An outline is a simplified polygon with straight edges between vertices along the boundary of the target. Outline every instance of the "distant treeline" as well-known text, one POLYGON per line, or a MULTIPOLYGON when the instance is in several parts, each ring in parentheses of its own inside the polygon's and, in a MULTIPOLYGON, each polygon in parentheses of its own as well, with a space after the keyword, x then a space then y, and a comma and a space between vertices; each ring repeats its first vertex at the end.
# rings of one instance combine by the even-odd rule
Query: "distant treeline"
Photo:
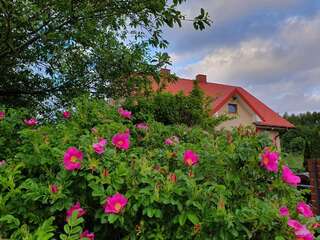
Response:
POLYGON ((320 158, 320 112, 309 112, 296 115, 294 114, 290 115, 285 112, 284 117, 296 126, 296 128, 290 130, 281 135, 282 147, 283 151, 289 153, 304 154, 305 159, 316 158, 320 158))

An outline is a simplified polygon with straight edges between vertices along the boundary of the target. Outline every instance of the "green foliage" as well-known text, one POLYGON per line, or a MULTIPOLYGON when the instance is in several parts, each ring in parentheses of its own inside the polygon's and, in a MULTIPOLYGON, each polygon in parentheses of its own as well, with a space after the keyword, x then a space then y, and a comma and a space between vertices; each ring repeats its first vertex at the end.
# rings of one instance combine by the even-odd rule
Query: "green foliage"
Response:
POLYGON ((318 125, 320 124, 320 114, 319 112, 315 112, 311 113, 312 112, 305 112, 307 113, 303 113, 295 115, 296 114, 288 115, 289 114, 285 113, 284 117, 294 124, 297 125, 313 126, 318 125))
POLYGON ((313 113, 307 112, 307 113, 296 115, 290 115, 286 114, 285 117, 290 121, 295 124, 296 128, 289 130, 281 136, 281 142, 285 152, 292 153, 302 153, 306 159, 315 158, 320 158, 320 144, 319 140, 320 134, 320 124, 319 126, 320 118, 320 114, 315 112, 313 113))
POLYGON ((286 153, 282 153, 282 156, 284 161, 289 167, 297 172, 305 172, 306 170, 305 166, 304 165, 304 156, 302 154, 286 153))
POLYGON ((75 210, 70 218, 64 226, 64 230, 65 234, 61 234, 60 237, 61 240, 78 240, 81 233, 82 233, 82 229, 80 225, 80 224, 84 222, 84 220, 82 217, 78 218, 77 217, 78 212, 76 211, 75 210))
POLYGON ((215 127, 225 120, 230 119, 226 116, 214 117, 210 116, 211 100, 205 96, 202 90, 198 86, 196 81, 193 89, 188 97, 181 92, 178 94, 174 95, 170 93, 164 93, 160 92, 153 94, 155 95, 132 97, 128 98, 124 105, 128 109, 134 112, 134 121, 137 122, 146 121, 151 119, 166 125, 179 124, 184 124, 188 126, 200 126, 205 129, 213 131, 215 127))
POLYGON ((34 235, 33 239, 36 240, 36 239, 47 240, 52 239, 53 235, 54 237, 53 231, 55 231, 55 227, 53 225, 54 218, 52 217, 45 221, 44 221, 42 225, 38 228, 34 234, 34 235))
POLYGON ((39 239, 43 240, 47 240, 52 239, 53 235, 54 237, 55 226, 53 226, 54 218, 55 217, 50 217, 50 218, 46 220, 38 227, 34 233, 30 233, 27 225, 25 225, 25 224, 16 231, 15 232, 11 237, 10 239, 20 240, 39 240, 39 239))
POLYGON ((20 142, 19 135, 16 133, 24 127, 24 125, 23 120, 29 117, 30 117, 27 110, 23 109, 17 109, 15 110, 11 109, 7 109, 3 107, 0 106, 0 111, 2 111, 6 112, 6 121, 2 121, 0 125, 0 133, 1 131, 0 140, 0 160, 7 158, 10 158, 14 156, 16 152, 15 151, 16 148, 19 144, 20 142))
POLYGON ((290 143, 290 150, 291 150, 290 152, 298 154, 303 154, 305 150, 306 140, 305 142, 304 138, 300 137, 295 137, 297 138, 293 138, 290 143))
MULTIPOLYGON (((116 108, 108 105, 103 101, 93 101, 83 97, 74 104, 71 119, 58 118, 56 122, 34 127, 21 126, 15 130, 20 142, 17 146, 7 145, 2 151, 11 152, 5 149, 13 147, 14 153, 5 158, 7 164, 0 166, 0 226, 2 238, 23 239, 32 239, 36 236, 41 239, 51 238, 75 239, 83 229, 88 229, 96 234, 96 239, 213 239, 217 240, 276 239, 293 239, 293 235, 287 226, 286 219, 279 217, 277 209, 286 204, 290 208, 292 218, 299 218, 295 212, 296 203, 302 199, 301 192, 285 184, 281 179, 281 173, 271 173, 260 167, 259 155, 267 145, 271 144, 269 139, 262 135, 248 134, 235 130, 228 134, 215 135, 196 126, 190 128, 183 125, 166 125, 147 118, 148 130, 137 129, 134 122, 120 117, 116 108), (85 154, 81 169, 71 172, 64 169, 63 156, 69 146, 75 146, 85 154), (128 197, 128 203, 120 214, 116 215, 105 214, 102 207, 108 197, 118 192, 128 197), (126 151, 118 150, 112 145, 111 140, 116 133, 125 131, 130 128, 131 147, 126 151), (81 218, 72 217, 66 224, 66 210, 78 200, 87 213, 81 218), (183 154, 186 149, 191 149, 200 156, 199 164, 191 168, 184 165, 183 154), (102 137, 109 140, 103 155, 96 154, 91 146, 102 137), (174 135, 179 138, 179 143, 170 146, 164 144, 164 140, 174 135), (52 183, 58 186, 58 192, 52 193, 49 187, 52 183), (176 182, 170 179, 170 172, 176 175, 176 182)), ((0 124, 9 127, 6 122, 21 117, 11 109, 0 124)), ((11 138, 11 134, 1 130, 0 135, 6 139, 11 138)), ((315 221, 311 219, 307 224, 311 224, 315 221)), ((284 163, 281 159, 280 166, 284 163)))
POLYGON ((156 75, 160 67, 169 62, 167 53, 149 54, 151 48, 164 48, 169 44, 162 36, 162 28, 167 27, 182 26, 183 20, 192 20, 196 29, 202 30, 211 23, 207 12, 202 9, 196 19, 187 19, 178 7, 186 0, 171 1, 167 0, 156 1, 144 0, 127 1, 111 0, 89 0, 73 1, 67 0, 45 1, 23 1, 1 0, 0 5, 0 37, 0 101, 12 106, 37 107, 42 111, 48 111, 64 104, 75 96, 85 93, 89 93, 100 98, 124 96, 144 84, 148 79, 144 76, 156 75))

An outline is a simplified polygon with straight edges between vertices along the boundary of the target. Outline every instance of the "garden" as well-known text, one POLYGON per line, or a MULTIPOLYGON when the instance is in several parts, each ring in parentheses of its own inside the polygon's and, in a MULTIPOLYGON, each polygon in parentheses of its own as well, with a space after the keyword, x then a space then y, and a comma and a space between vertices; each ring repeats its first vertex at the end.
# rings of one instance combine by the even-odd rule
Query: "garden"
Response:
MULTIPOLYGON (((152 111, 155 106, 152 101, 130 101, 111 104, 85 96, 76 100, 70 109, 57 113, 51 122, 41 120, 40 116, 32 116, 27 110, 6 108, 1 111, 0 132, 1 161, 0 172, 0 235, 3 239, 166 239, 300 239, 313 240, 319 225, 310 207, 304 200, 297 186, 300 180, 284 163, 279 153, 274 150, 268 137, 245 128, 236 128, 231 132, 215 132, 206 124, 200 124, 208 119, 199 117, 199 122, 191 126, 182 123, 168 124, 159 121, 161 110, 152 111), (149 102, 149 108, 138 106, 149 102)), ((158 109, 162 100, 166 103, 170 97, 160 94, 154 97, 158 109)), ((171 101, 181 101, 181 97, 171 96, 171 101)), ((181 107, 177 116, 190 109, 181 107)), ((184 103, 192 97, 185 97, 184 103)), ((165 108, 166 104, 161 105, 161 109, 165 108)))
POLYGON ((203 31, 213 23, 205 8, 193 9, 191 17, 182 12, 181 7, 187 0, 140 0, 130 1, 108 0, 87 0, 23 1, 1 0, 0 5, 0 63, 0 239, 25 240, 121 240, 171 240, 175 239, 246 240, 308 240, 319 239, 319 220, 304 197, 309 191, 296 188, 301 181, 295 170, 304 168, 293 157, 311 156, 318 152, 319 120, 312 121, 312 130, 304 129, 293 130, 283 135, 285 154, 277 152, 268 136, 258 133, 250 127, 239 127, 229 131, 216 131, 216 126, 230 118, 226 116, 213 117, 209 115, 213 99, 208 99, 195 83, 190 95, 162 93, 165 86, 177 80, 176 75, 159 70, 171 64, 169 54, 165 52, 170 42, 164 38, 164 29, 190 24, 188 29, 203 31), (159 91, 154 91, 153 84, 157 84, 159 91))

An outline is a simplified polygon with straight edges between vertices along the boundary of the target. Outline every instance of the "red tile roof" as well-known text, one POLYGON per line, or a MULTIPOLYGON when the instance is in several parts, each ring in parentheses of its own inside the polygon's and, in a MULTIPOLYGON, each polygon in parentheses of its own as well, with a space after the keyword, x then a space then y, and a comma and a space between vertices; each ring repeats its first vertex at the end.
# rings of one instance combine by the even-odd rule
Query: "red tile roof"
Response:
MULTIPOLYGON (((260 118, 261 122, 254 123, 259 126, 273 127, 288 128, 294 128, 294 125, 289 122, 271 109, 255 97, 249 93, 244 89, 240 87, 228 85, 213 83, 203 82, 199 82, 199 86, 204 92, 208 96, 212 97, 213 101, 212 114, 217 112, 231 97, 237 94, 242 97, 242 98, 248 105, 260 118)), ((175 94, 182 91, 187 95, 192 91, 193 85, 193 80, 185 79, 180 79, 174 83, 167 86, 165 90, 171 93, 175 94)))

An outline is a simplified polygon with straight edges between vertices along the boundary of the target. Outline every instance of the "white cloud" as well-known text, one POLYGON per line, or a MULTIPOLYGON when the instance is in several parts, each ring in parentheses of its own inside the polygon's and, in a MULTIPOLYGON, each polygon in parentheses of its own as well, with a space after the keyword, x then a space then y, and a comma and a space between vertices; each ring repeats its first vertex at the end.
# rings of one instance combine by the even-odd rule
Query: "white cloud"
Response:
POLYGON ((164 36, 170 42, 170 46, 169 50, 173 56, 175 63, 184 64, 190 54, 196 55, 196 57, 193 56, 192 59, 197 59, 218 46, 225 46, 236 43, 241 39, 252 37, 252 35, 266 34, 270 32, 276 24, 277 17, 293 9, 297 9, 303 5, 304 0, 216 0, 189 0, 181 7, 181 11, 190 19, 199 14, 201 7, 208 11, 213 22, 212 26, 206 28, 205 31, 195 31, 191 22, 189 21, 184 22, 182 28, 166 28, 164 36))
MULTIPOLYGON (((242 41, 235 46, 229 47, 221 47, 207 54, 204 58, 197 62, 180 69, 178 72, 188 76, 193 76, 199 73, 204 73, 208 75, 208 80, 212 82, 219 82, 239 85, 245 87, 268 104, 277 111, 282 112, 300 112, 305 111, 320 110, 320 14, 311 18, 292 17, 281 23, 277 32, 272 36, 268 38, 256 38, 242 41)), ((274 1, 262 1, 265 3, 274 1)))

